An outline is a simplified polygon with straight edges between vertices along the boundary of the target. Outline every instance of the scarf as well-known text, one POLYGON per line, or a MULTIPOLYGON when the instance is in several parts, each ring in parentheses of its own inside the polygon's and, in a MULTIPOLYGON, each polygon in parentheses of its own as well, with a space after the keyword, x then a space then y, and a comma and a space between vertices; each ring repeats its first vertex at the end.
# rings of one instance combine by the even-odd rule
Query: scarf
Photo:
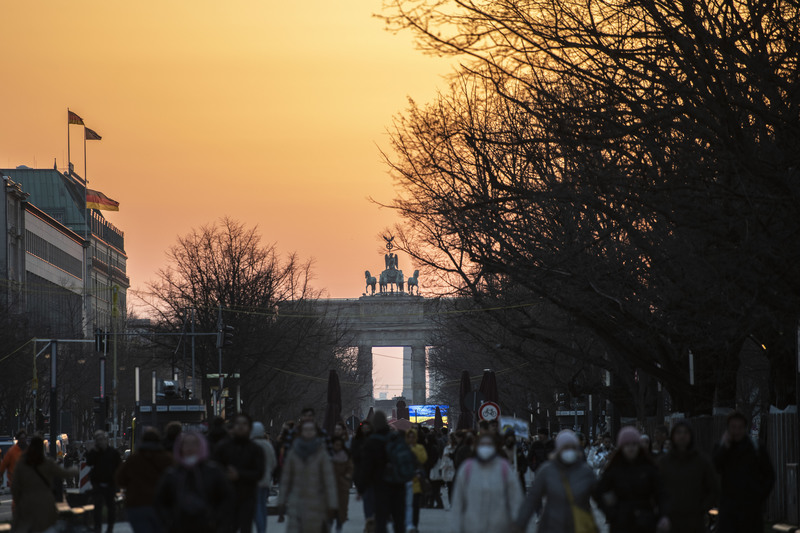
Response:
POLYGON ((321 443, 321 439, 318 437, 311 440, 305 440, 301 438, 292 443, 292 448, 294 451, 304 462, 320 448, 321 443))

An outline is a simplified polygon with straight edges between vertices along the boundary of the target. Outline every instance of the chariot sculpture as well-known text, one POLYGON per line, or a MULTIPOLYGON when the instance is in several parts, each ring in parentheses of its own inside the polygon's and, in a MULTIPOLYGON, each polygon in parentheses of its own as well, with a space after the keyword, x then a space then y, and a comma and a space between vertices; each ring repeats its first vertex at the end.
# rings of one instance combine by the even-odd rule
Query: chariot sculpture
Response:
MULTIPOLYGON (((381 272, 377 278, 371 275, 370 271, 365 271, 365 293, 374 296, 377 284, 380 294, 391 294, 396 291, 400 293, 405 292, 406 284, 405 276, 398 266, 398 258, 396 254, 392 252, 394 246, 393 244, 394 236, 388 237, 384 236, 383 238, 386 242, 385 248, 389 251, 384 257, 385 261, 385 269, 381 272)), ((419 295, 419 283, 418 281, 419 271, 415 270, 413 276, 408 279, 408 290, 409 294, 414 294, 414 288, 419 295)))

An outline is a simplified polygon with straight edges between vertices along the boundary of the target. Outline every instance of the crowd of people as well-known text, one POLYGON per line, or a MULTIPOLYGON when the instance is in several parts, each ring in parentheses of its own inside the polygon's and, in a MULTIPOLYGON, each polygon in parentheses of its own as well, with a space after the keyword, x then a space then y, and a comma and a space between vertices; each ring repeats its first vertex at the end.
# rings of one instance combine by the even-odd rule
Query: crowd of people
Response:
MULTIPOLYGON (((349 514, 350 493, 354 486, 365 520, 365 532, 418 533, 421 508, 446 509, 453 533, 524 532, 535 516, 538 533, 597 533, 597 516, 604 516, 611 533, 697 533, 705 531, 709 508, 719 508, 718 532, 755 533, 762 528, 762 507, 773 486, 775 474, 766 453, 749 438, 747 417, 737 412, 728 416, 727 429, 710 458, 696 448, 692 428, 685 420, 657 429, 652 440, 630 425, 621 429, 615 440, 605 433, 589 445, 583 435, 568 429, 552 435, 541 429, 533 439, 518 438, 511 429, 501 433, 496 424, 483 423, 476 431, 454 431, 415 427, 402 431, 393 429, 382 411, 360 424, 352 436, 342 422, 329 434, 317 424, 313 408, 303 409, 299 420, 286 423, 277 439, 272 441, 262 425, 241 412, 228 421, 215 418, 204 432, 184 431, 180 424, 168 424, 163 436, 154 428, 146 428, 134 452, 124 461, 100 430, 82 458, 90 468, 95 532, 113 531, 118 490, 123 492, 126 517, 135 532, 266 532, 269 496, 275 494, 278 517, 289 533, 341 532, 349 514)), ((57 486, 78 474, 74 466, 66 467, 47 457, 41 436, 30 437, 20 431, 15 446, 2 458, 0 473, 8 470, 14 503, 14 532, 42 532, 56 524, 57 486)))

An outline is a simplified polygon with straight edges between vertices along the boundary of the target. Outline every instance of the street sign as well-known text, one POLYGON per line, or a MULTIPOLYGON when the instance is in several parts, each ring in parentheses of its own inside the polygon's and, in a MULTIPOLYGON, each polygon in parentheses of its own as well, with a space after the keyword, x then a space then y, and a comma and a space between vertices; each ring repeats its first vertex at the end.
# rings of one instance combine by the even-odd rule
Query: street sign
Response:
POLYGON ((464 400, 465 405, 474 413, 478 410, 478 408, 484 400, 484 395, 479 391, 471 391, 465 395, 464 400))
POLYGON ((491 421, 499 419, 500 415, 500 409, 499 405, 493 402, 484 402, 478 410, 478 415, 481 420, 487 421, 491 421))
POLYGON ((564 410, 566 411, 556 411, 556 416, 583 416, 585 415, 585 411, 581 410, 576 411, 574 410, 568 410, 570 411, 564 410))

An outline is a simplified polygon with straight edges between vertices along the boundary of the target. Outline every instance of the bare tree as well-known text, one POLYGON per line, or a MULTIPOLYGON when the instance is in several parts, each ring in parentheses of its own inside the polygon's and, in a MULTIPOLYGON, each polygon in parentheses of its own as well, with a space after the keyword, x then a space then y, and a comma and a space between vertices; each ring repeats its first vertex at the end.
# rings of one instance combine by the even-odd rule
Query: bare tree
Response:
MULTIPOLYGON (((395 126, 392 164, 403 191, 395 206, 407 220, 405 243, 413 255, 441 273, 452 287, 485 296, 491 276, 502 275, 563 310, 596 335, 615 358, 664 381, 680 406, 709 409, 713 401, 726 406, 734 401, 740 346, 754 335, 784 338, 782 322, 796 323, 800 304, 797 250, 786 250, 785 241, 800 230, 794 212, 799 193, 797 176, 799 99, 797 90, 798 6, 793 3, 721 3, 569 1, 415 2, 397 1, 388 6, 388 22, 414 32, 420 45, 431 52, 460 57, 463 67, 450 92, 426 108, 413 105, 395 126), (690 348, 697 356, 699 385, 689 387, 686 360, 690 348)), ((777 339, 769 348, 775 364, 787 358, 777 339)))
MULTIPOLYGON (((222 364, 224 373, 240 372, 243 400, 248 411, 258 417, 281 419, 295 416, 300 405, 321 403, 324 398, 327 371, 333 367, 343 372, 342 381, 347 384, 352 361, 340 349, 343 332, 318 312, 317 301, 319 294, 310 284, 312 274, 310 261, 301 261, 295 253, 281 258, 274 245, 264 245, 256 228, 250 228, 229 218, 224 218, 217 223, 202 227, 181 238, 168 254, 169 265, 160 271, 159 280, 150 287, 158 299, 156 308, 163 326, 173 331, 183 331, 190 314, 194 309, 198 331, 216 332, 219 312, 224 324, 234 326, 234 345, 224 349, 222 364)), ((198 367, 203 374, 219 371, 214 338, 198 341, 198 367)))

